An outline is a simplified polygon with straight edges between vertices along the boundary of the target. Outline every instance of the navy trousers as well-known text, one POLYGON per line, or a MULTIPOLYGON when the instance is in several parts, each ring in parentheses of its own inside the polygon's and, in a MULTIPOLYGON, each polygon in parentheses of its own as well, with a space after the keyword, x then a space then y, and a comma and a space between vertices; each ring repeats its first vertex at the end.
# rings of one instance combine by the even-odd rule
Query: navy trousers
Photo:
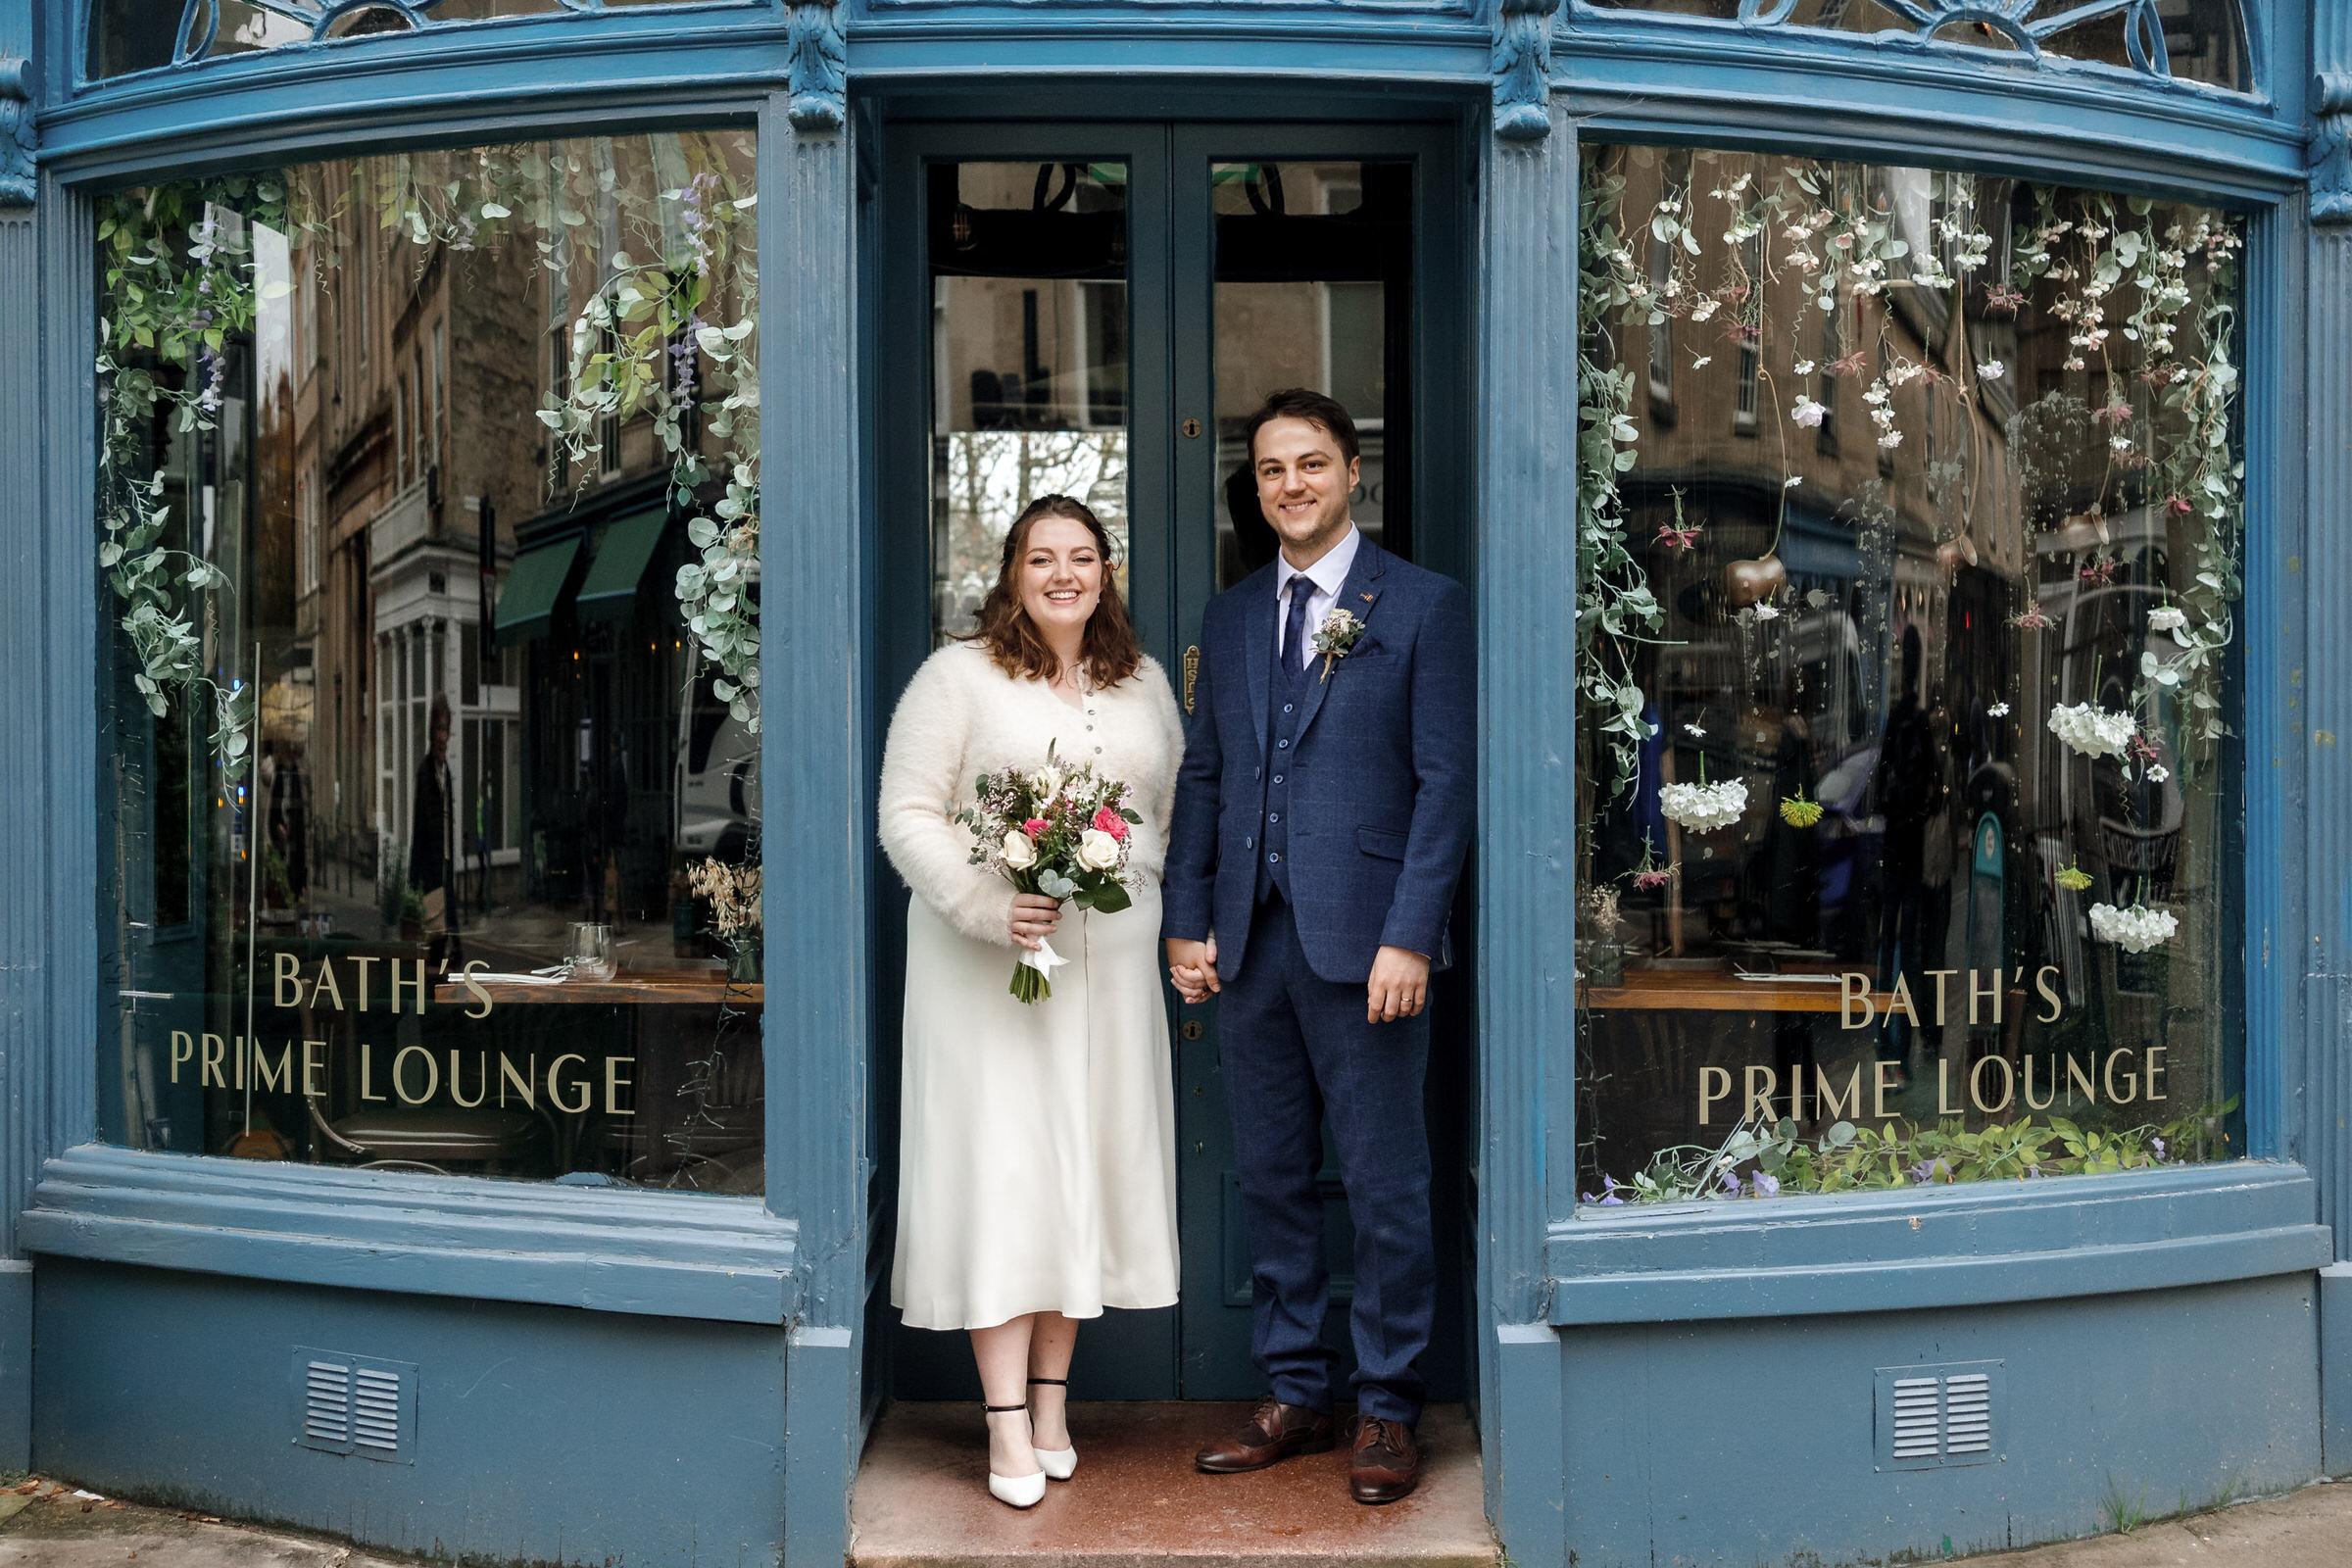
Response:
POLYGON ((1300 947, 1292 907, 1277 892, 1255 909, 1243 971, 1223 985, 1219 1014, 1220 1053, 1253 1268, 1252 1354, 1281 1401, 1329 1411, 1333 1356, 1321 1341, 1330 1285, 1318 1173, 1322 1159, 1321 1124, 1328 1111, 1354 1234, 1354 1287, 1349 1323, 1357 1363, 1352 1381, 1360 1414, 1412 1424, 1421 1416, 1424 1387, 1415 1362, 1431 1338, 1436 1285, 1430 1207, 1430 1163, 1423 1099, 1429 1045, 1428 1015, 1367 1024, 1365 985, 1328 982, 1314 975, 1300 947))

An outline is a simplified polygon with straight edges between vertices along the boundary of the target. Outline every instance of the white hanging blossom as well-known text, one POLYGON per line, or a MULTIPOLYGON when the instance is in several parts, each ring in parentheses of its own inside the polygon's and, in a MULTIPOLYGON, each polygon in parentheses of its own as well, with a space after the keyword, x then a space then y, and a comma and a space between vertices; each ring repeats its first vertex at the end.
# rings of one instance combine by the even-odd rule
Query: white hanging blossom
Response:
POLYGON ((1828 411, 1826 406, 1809 397, 1800 395, 1791 407, 1790 417, 1793 423, 1801 427, 1815 428, 1821 425, 1828 411))
POLYGON ((1667 818, 1701 835, 1739 822, 1747 806, 1747 791, 1744 782, 1729 781, 1715 784, 1666 784, 1660 790, 1660 808, 1667 818))
POLYGON ((2047 728, 2067 747, 2084 756, 2105 757, 2122 755, 2136 734, 2136 720, 2128 712, 2107 712, 2085 703, 2054 706, 2047 717, 2047 728))
POLYGON ((2179 920, 2171 911, 2135 905, 2126 909, 2103 904, 2093 904, 2088 912, 2092 933, 2097 940, 2114 944, 2132 953, 2143 953, 2166 943, 2177 933, 2179 920))
POLYGON ((1975 368, 1981 380, 1993 381, 2002 379, 2006 370, 2004 363, 1998 360, 1992 360, 1979 364, 1975 368))
POLYGON ((2189 624, 2186 612, 2175 606, 2165 605, 2151 610, 2148 614, 2148 626, 2151 631, 2164 632, 2179 632, 2184 630, 2189 624))

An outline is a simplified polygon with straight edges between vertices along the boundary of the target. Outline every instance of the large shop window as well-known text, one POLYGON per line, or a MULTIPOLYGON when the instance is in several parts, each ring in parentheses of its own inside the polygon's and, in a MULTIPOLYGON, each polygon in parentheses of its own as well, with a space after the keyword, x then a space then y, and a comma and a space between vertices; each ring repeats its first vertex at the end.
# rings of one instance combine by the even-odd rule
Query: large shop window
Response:
POLYGON ((763 1188, 758 699, 754 139, 731 128, 376 157, 130 190, 99 201, 101 645, 101 920, 114 955, 99 1070, 103 1136, 130 1147, 246 1157, 756 1193, 763 1188))
POLYGON ((2000 178, 1722 152, 1592 146, 1584 165, 1580 627, 1579 1188, 1595 1203, 1716 1199, 2147 1168, 2229 1156, 2241 1149, 2242 845, 2233 622, 2240 549, 2238 223, 2212 210, 2000 178))

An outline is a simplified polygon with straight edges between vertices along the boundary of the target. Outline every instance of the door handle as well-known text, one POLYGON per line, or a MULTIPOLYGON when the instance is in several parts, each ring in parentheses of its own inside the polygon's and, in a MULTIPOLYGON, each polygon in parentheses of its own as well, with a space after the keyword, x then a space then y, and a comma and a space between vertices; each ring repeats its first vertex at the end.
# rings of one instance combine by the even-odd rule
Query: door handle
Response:
POLYGON ((1200 651, 1197 644, 1187 648, 1183 657, 1183 706, 1188 716, 1194 711, 1197 681, 1200 658, 1200 651))

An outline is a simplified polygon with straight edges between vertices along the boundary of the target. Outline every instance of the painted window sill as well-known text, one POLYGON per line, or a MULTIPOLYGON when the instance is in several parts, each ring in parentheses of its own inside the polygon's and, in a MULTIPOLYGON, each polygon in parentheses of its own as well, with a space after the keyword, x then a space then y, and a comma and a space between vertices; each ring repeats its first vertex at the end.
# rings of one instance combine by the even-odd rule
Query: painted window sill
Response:
POLYGON ((2334 1259, 2330 1232, 2316 1223, 2316 1189, 2308 1172, 2295 1164, 2242 1160, 2170 1171, 1957 1185, 1927 1189, 1638 1207, 1587 1208, 1548 1229, 1545 1259, 1552 1284, 1551 1322, 1556 1326, 1821 1314, 1983 1304, 2170 1288, 2321 1268, 2334 1259))
POLYGON ((793 1310, 797 1227, 749 1199, 447 1177, 138 1152, 92 1144, 77 1147, 47 1162, 19 1229, 25 1250, 102 1261, 359 1289, 501 1299, 651 1315, 782 1324, 793 1310))

